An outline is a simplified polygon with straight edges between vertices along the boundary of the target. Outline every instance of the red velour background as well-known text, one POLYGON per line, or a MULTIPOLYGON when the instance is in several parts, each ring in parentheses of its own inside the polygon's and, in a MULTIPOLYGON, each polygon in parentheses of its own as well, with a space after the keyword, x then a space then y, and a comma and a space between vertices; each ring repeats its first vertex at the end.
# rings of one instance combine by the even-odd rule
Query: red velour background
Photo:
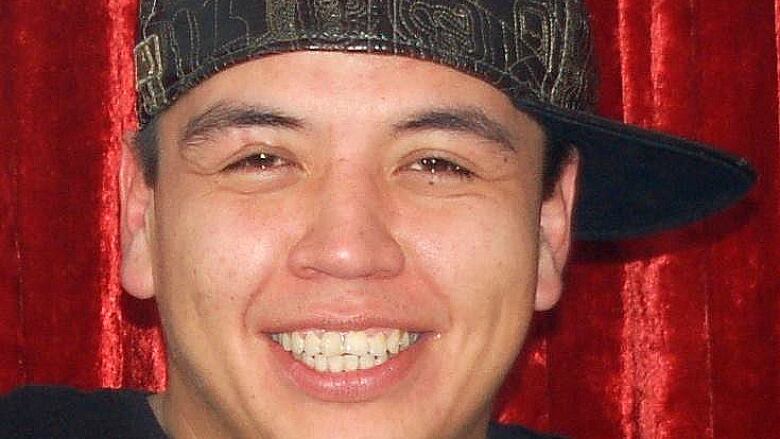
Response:
MULTIPOLYGON (((576 244, 563 301, 557 310, 537 316, 532 336, 496 404, 496 418, 578 438, 776 438, 780 412, 780 330, 778 200, 778 45, 780 0, 589 0, 602 79, 599 112, 606 116, 708 142, 751 159, 761 176, 757 187, 744 202, 712 219, 655 237, 616 244, 576 244)), ((1 0, 0 5, 0 392, 29 383, 60 383, 84 388, 121 387, 161 390, 165 380, 164 352, 153 302, 140 302, 123 294, 118 282, 118 153, 123 136, 135 127, 132 48, 137 0, 1 0)))

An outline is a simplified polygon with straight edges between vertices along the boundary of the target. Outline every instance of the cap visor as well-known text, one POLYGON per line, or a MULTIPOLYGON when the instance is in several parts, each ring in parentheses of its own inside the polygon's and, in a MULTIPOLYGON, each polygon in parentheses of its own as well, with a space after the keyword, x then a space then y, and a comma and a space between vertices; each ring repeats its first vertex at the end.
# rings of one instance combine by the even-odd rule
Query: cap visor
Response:
POLYGON ((756 174, 746 160, 714 149, 699 143, 624 124, 583 112, 567 111, 548 105, 535 102, 520 101, 515 104, 521 109, 535 116, 556 136, 577 146, 580 156, 580 168, 578 204, 574 214, 574 235, 579 240, 612 240, 630 238, 662 231, 695 221, 726 207, 742 198, 755 182, 756 174))

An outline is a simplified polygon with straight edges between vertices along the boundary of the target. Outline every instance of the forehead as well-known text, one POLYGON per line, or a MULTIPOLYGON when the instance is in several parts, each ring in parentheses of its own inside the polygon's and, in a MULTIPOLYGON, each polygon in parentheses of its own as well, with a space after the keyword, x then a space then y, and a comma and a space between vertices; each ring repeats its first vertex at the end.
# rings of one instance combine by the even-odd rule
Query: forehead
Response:
POLYGON ((322 115, 334 120, 339 117, 378 121, 401 117, 407 113, 435 107, 473 107, 488 114, 499 122, 510 126, 519 123, 533 124, 529 117, 516 110, 507 96, 486 82, 442 65, 398 56, 304 51, 270 56, 247 62, 225 70, 208 79, 189 92, 168 110, 169 118, 184 123, 204 110, 218 103, 226 104, 239 103, 270 106, 293 112, 307 113, 311 117, 322 115))

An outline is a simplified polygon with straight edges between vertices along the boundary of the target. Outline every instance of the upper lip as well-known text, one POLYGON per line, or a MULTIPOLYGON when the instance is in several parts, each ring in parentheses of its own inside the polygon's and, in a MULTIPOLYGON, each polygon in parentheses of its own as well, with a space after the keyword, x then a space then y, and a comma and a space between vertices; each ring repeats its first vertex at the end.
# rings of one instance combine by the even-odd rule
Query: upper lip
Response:
POLYGON ((262 326, 261 332, 270 334, 287 332, 302 331, 315 329, 338 332, 359 331, 375 328, 380 329, 398 329, 421 333, 434 330, 433 325, 395 316, 393 317, 368 314, 342 315, 336 315, 326 312, 324 316, 320 310, 319 315, 312 313, 300 318, 295 318, 262 326))
POLYGON ((263 333, 268 334, 318 329, 337 332, 356 331, 370 329, 397 329, 421 333, 428 332, 445 333, 452 322, 446 295, 439 293, 436 286, 424 281, 360 282, 343 283, 332 280, 328 281, 266 285, 255 295, 244 316, 247 327, 257 334, 263 333))
POLYGON ((283 304, 275 303, 255 303, 251 311, 252 325, 257 332, 269 334, 317 329, 339 332, 356 331, 370 329, 398 329, 414 332, 442 332, 447 326, 447 312, 435 311, 440 305, 424 299, 416 303, 409 303, 400 297, 393 297, 388 300, 375 295, 365 295, 319 296, 318 301, 309 296, 295 296, 298 301, 282 300, 283 304))

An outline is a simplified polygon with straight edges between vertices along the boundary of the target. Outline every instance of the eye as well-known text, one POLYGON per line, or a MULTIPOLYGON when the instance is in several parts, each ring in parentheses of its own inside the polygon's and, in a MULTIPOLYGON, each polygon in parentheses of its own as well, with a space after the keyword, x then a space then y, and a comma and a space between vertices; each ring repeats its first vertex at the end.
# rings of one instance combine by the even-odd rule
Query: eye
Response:
POLYGON ((424 157, 426 158, 419 159, 409 166, 410 171, 423 172, 430 175, 440 177, 454 177, 464 179, 469 179, 474 176, 471 171, 460 165, 449 160, 437 157, 424 157))
POLYGON ((285 159, 276 155, 264 153, 256 153, 245 157, 230 164, 223 169, 223 171, 232 172, 246 172, 265 171, 271 169, 283 167, 292 165, 291 163, 285 159))

